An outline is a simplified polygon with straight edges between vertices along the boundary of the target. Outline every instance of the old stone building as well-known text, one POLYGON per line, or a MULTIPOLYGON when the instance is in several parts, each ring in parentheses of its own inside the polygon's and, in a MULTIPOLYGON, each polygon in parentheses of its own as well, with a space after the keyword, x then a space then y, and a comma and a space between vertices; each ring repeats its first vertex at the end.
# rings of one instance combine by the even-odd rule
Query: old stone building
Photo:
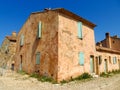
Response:
POLYGON ((16 63, 16 69, 19 70, 23 70, 27 72, 28 73, 32 73, 37 72, 41 75, 45 75, 51 77, 53 77, 55 80, 60 81, 64 79, 68 79, 72 77, 75 77, 85 72, 90 72, 90 68, 89 64, 90 62, 90 58, 93 59, 95 55, 95 46, 94 31, 93 29, 96 25, 87 20, 82 18, 83 17, 78 16, 71 12, 62 8, 59 9, 55 9, 51 10, 47 9, 41 12, 35 12, 31 14, 26 22, 18 34, 17 45, 16 60, 15 65, 16 63))
MULTIPOLYGON (((11 67, 14 63, 14 62, 13 58, 16 52, 16 39, 17 37, 16 32, 13 32, 11 36, 6 36, 3 42, 2 43, 0 50, 1 55, 0 58, 0 66, 5 66, 3 67, 11 68, 11 67)), ((14 67, 14 66, 13 65, 13 67, 14 67)))
POLYGON ((106 33, 106 37, 105 39, 101 41, 96 44, 96 52, 97 50, 96 54, 97 58, 96 56, 96 62, 99 62, 97 63, 96 64, 97 68, 96 66, 96 73, 100 74, 102 72, 108 72, 113 70, 117 70, 120 69, 120 45, 119 47, 120 41, 120 37, 119 39, 117 35, 113 36, 109 36, 111 35, 108 33, 106 33))
POLYGON ((91 74, 93 74, 93 73, 98 75, 103 72, 107 72, 113 70, 119 69, 120 65, 120 64, 118 64, 120 56, 119 45, 119 40, 117 36, 112 37, 111 38, 107 32, 106 37, 107 38, 96 45, 95 46, 94 30, 93 30, 96 25, 85 19, 69 11, 62 8, 57 8, 59 9, 46 9, 40 12, 33 12, 29 17, 19 32, 17 38, 17 45, 15 57, 15 69, 18 70, 22 70, 30 74, 33 73, 38 73, 38 74, 46 76, 51 77, 59 82, 60 81, 65 80, 76 77, 80 75, 85 72, 87 72, 91 74))

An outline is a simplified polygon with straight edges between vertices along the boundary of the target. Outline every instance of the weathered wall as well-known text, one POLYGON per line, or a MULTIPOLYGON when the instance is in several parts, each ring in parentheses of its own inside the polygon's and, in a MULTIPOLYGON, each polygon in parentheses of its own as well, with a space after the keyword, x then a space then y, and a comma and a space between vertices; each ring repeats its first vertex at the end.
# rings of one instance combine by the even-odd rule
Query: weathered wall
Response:
POLYGON ((120 50, 120 45, 119 47, 120 43, 120 38, 116 37, 118 36, 113 36, 113 37, 109 35, 111 34, 107 33, 106 34, 106 38, 105 39, 101 41, 102 46, 108 48, 110 48, 114 50, 120 50))
MULTIPOLYGON (((12 41, 8 39, 7 40, 6 36, 1 46, 0 53, 1 53, 0 60, 0 66, 4 66, 8 68, 11 68, 11 66, 13 59, 14 56, 16 51, 16 41, 12 41)), ((10 37, 12 37, 11 35, 10 37)))
POLYGON ((39 70, 39 72, 41 75, 45 75, 53 77, 55 79, 57 78, 57 74, 58 56, 58 23, 58 14, 54 12, 50 11, 47 12, 32 14, 31 15, 26 22, 20 31, 18 35, 17 49, 16 58, 16 69, 19 70, 19 66, 21 61, 21 54, 22 56, 22 66, 23 70, 29 73, 32 73, 39 70), (37 36, 38 24, 40 20, 42 23, 42 35, 41 39, 37 39, 37 36), (36 53, 39 52, 40 52, 40 65, 36 65, 35 63, 36 59, 36 53), (20 42, 20 37, 22 33, 24 36, 24 44, 21 48, 19 44, 20 42))
POLYGON ((95 51, 95 47, 94 30, 91 28, 90 28, 83 23, 82 29, 83 31, 83 40, 80 40, 78 37, 78 21, 75 20, 71 18, 61 14, 59 14, 59 29, 58 34, 59 32, 58 37, 58 48, 59 46, 58 53, 58 81, 65 79, 68 79, 72 77, 75 77, 85 72, 90 72, 90 55, 93 55, 94 57, 95 51), (79 60, 78 53, 82 51, 83 52, 84 52, 85 61, 84 66, 80 66, 79 64, 79 60))
POLYGON ((119 69, 119 64, 118 60, 120 60, 120 55, 112 53, 103 52, 97 51, 96 54, 96 56, 102 56, 102 62, 99 66, 98 64, 99 70, 99 74, 103 72, 105 72, 105 61, 104 61, 106 58, 107 62, 107 67, 108 65, 107 69, 108 67, 108 71, 117 70, 119 69), (116 57, 117 59, 117 63, 115 65, 113 62, 113 57, 116 57))
POLYGON ((111 48, 115 50, 120 50, 120 38, 111 38, 111 48))

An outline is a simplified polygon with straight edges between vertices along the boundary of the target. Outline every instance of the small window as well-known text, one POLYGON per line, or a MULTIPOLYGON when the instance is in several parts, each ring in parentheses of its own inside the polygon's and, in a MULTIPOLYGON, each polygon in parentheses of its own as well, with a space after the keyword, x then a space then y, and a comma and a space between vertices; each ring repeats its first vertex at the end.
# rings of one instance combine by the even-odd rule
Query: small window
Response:
POLYGON ((79 54, 79 63, 82 67, 84 64, 84 54, 85 53, 81 52, 79 54))
POLYGON ((112 42, 115 43, 115 41, 112 42))
POLYGON ((36 64, 40 64, 40 52, 37 52, 36 55, 36 64))
POLYGON ((82 30, 82 22, 78 22, 78 37, 79 39, 83 39, 82 30))

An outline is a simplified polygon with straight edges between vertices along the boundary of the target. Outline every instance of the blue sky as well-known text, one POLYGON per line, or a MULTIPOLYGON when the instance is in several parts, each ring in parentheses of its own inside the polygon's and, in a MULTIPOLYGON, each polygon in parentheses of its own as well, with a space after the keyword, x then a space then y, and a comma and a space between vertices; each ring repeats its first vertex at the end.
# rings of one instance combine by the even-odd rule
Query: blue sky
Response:
POLYGON ((111 35, 115 35, 116 33, 119 37, 120 35, 120 0, 0 0, 0 44, 1 44, 3 40, 6 35, 10 35, 12 32, 13 31, 19 32, 20 29, 25 22, 28 17, 29 16, 31 12, 40 11, 44 9, 45 8, 55 8, 62 7, 73 12, 78 15, 96 24, 98 26, 94 29, 95 31, 95 38, 96 42, 101 40, 104 39, 105 35, 106 32, 110 32, 111 35))

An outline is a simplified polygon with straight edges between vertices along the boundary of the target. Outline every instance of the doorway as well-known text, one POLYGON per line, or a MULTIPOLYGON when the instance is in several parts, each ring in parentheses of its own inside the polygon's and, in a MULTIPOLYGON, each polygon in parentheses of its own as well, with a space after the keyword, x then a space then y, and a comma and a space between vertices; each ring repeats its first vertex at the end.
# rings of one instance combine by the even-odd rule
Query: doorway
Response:
POLYGON ((107 73, 108 69, 107 63, 107 59, 105 59, 104 62, 104 72, 107 73))
POLYGON ((119 69, 120 71, 120 58, 118 61, 119 69))
POLYGON ((99 61, 97 56, 96 59, 96 74, 99 75, 99 61))
POLYGON ((20 66, 19 70, 22 71, 22 55, 20 55, 20 66))
POLYGON ((92 56, 90 56, 90 73, 94 73, 94 57, 92 56))

